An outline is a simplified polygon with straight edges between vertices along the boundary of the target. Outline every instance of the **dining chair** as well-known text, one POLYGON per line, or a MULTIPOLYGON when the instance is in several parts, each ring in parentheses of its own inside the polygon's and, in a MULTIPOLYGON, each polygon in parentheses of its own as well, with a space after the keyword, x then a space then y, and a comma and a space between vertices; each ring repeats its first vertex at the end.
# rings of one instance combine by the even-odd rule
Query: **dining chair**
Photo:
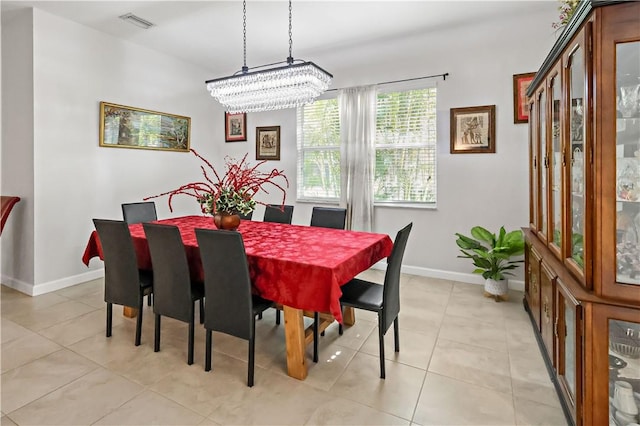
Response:
MULTIPOLYGON (((147 202, 125 203, 121 204, 124 221, 129 225, 138 223, 155 221, 157 218, 155 203, 151 201, 152 202, 147 202)), ((152 306, 152 295, 148 295, 147 302, 148 306, 152 306)))
MULTIPOLYGON (((319 227, 338 229, 345 229, 347 209, 343 208, 321 207, 315 206, 312 211, 310 226, 319 227)), ((318 337, 319 325, 319 313, 314 311, 314 321, 313 328, 314 340, 313 361, 318 363, 318 345, 319 341, 318 337)), ((276 314, 276 324, 280 324, 280 311, 278 310, 276 314)), ((324 332, 321 333, 324 337, 324 332)))
POLYGON ((127 222, 121 221, 98 219, 92 219, 101 243, 105 272, 105 286, 104 299, 107 304, 106 337, 112 337, 112 320, 113 304, 126 306, 138 309, 136 324, 135 346, 139 346, 141 341, 141 333, 143 314, 143 296, 153 294, 153 272, 138 269, 136 253, 127 222))
POLYGON ((345 208, 317 207, 316 205, 312 210, 310 225, 311 226, 340 229, 344 229, 346 222, 346 214, 347 212, 345 208))
POLYGON ((124 220, 129 224, 133 224, 145 222, 151 222, 157 220, 157 216, 155 202, 149 202, 123 203, 121 206, 124 220))
MULTIPOLYGON (((355 278, 341 287, 342 293, 340 300, 341 307, 346 306, 376 312, 378 316, 378 327, 380 358, 380 378, 385 379, 385 373, 384 336, 393 322, 394 328, 394 338, 395 352, 399 352, 399 335, 398 318, 400 307, 399 287, 402 261, 410 231, 412 227, 411 222, 397 233, 392 251, 389 257, 383 285, 355 278)), ((343 325, 339 324, 339 334, 343 335, 343 325)))
POLYGON ((283 205, 285 206, 278 205, 268 204, 265 209, 263 220, 265 222, 273 222, 278 223, 291 224, 294 206, 290 205, 283 205))
POLYGON ((200 301, 200 320, 202 324, 204 317, 204 308, 203 304, 204 288, 202 283, 191 280, 189 266, 185 249, 178 227, 170 225, 143 223, 144 229, 149 247, 154 275, 154 300, 153 309, 155 316, 155 329, 154 352, 160 351, 161 326, 161 317, 166 316, 189 324, 188 349, 188 365, 193 364, 194 353, 194 305, 195 301, 200 301))
POLYGON ((273 306, 273 302, 252 294, 248 263, 243 240, 240 233, 232 231, 200 229, 195 229, 204 271, 204 283, 207 302, 205 306, 204 325, 206 333, 205 371, 211 371, 212 331, 216 331, 248 340, 248 375, 247 386, 252 387, 254 383, 255 325, 255 319, 258 314, 273 306))

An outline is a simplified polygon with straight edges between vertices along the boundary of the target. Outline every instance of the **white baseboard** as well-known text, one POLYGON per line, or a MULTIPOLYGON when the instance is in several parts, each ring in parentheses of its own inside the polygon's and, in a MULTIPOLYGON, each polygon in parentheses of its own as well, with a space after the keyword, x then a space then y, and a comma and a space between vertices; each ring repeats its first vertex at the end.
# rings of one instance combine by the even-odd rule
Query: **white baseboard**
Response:
POLYGON ((9 277, 2 276, 2 283, 7 286, 21 292, 31 296, 36 296, 86 282, 101 278, 104 276, 104 269, 103 268, 72 276, 36 285, 31 284, 9 277))
MULTIPOLYGON (((442 270, 412 266, 408 265, 402 265, 402 272, 408 274, 433 278, 443 279, 478 285, 484 285, 485 280, 482 276, 478 274, 464 273, 442 270)), ((509 278, 508 283, 509 288, 513 290, 524 291, 524 281, 509 278)), ((372 267, 375 269, 386 270, 386 261, 383 262, 379 262, 372 267)))

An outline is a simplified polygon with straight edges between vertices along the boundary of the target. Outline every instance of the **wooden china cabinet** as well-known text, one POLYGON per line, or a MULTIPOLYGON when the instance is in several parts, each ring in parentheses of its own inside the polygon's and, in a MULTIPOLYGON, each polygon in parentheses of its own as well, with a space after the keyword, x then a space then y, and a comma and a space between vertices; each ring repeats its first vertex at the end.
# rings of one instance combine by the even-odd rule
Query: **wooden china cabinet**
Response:
POLYGON ((640 2, 586 1, 581 3, 539 70, 529 89, 530 225, 526 230, 526 280, 524 304, 530 315, 540 346, 568 420, 574 424, 624 426, 640 421, 640 2))

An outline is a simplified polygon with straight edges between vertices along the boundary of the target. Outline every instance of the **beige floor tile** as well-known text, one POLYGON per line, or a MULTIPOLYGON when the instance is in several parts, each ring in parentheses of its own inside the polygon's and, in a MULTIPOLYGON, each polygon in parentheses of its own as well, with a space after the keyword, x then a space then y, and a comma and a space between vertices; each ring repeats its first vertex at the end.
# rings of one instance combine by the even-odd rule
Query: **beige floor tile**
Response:
POLYGON ((539 349, 538 345, 532 345, 527 348, 524 347, 518 350, 511 350, 509 353, 510 369, 510 373, 513 379, 519 381, 539 384, 548 386, 552 383, 539 349))
POLYGON ((513 425, 515 421, 513 402, 511 394, 491 390, 432 373, 427 373, 413 421, 421 425, 513 425))
MULTIPOLYGON (((427 333, 423 333, 407 330, 401 328, 399 332, 400 340, 400 351, 395 353, 394 334, 393 326, 391 326, 385 336, 385 359, 397 362, 421 369, 426 370, 430 360, 437 337, 436 332, 427 333)), ((377 326, 359 351, 365 353, 375 356, 379 356, 379 340, 377 326)))
POLYGON ((1 343, 3 344, 27 335, 33 333, 33 332, 25 328, 6 318, 2 318, 1 325, 1 343))
POLYGON ((429 310, 422 307, 402 306, 399 315, 399 326, 401 330, 408 330, 425 333, 432 333, 437 332, 441 325, 444 316, 444 312, 429 310))
POLYGON ((298 425, 306 423, 316 408, 332 399, 330 394, 305 385, 304 382, 269 371, 256 369, 255 385, 251 388, 245 387, 240 391, 231 391, 217 401, 217 404, 209 418, 218 423, 223 424, 252 425, 256 424, 265 425, 298 425))
POLYGON ((546 385, 520 380, 512 378, 513 393, 514 397, 543 404, 560 408, 560 402, 552 383, 550 382, 546 385))
MULTIPOLYGON (((308 375, 304 382, 306 385, 327 391, 331 388, 342 374, 357 352, 352 349, 342 346, 336 343, 327 344, 320 339, 318 354, 318 363, 308 362, 308 375)), ((281 363, 286 364, 286 353, 283 353, 281 363)), ((308 352, 308 356, 312 358, 312 347, 308 352)), ((286 374, 286 370, 281 370, 282 373, 286 374)))
MULTIPOLYGON (((68 302, 69 299, 54 293, 49 293, 32 297, 19 292, 9 292, 13 296, 6 297, 4 292, 0 301, 0 308, 3 318, 11 319, 17 316, 22 316, 28 313, 53 306, 61 303, 68 302)), ((2 288, 6 288, 4 285, 2 288)))
POLYGON ((481 386, 505 393, 511 393, 511 378, 509 372, 509 359, 508 354, 488 349, 446 340, 439 338, 435 347, 428 371, 469 383, 481 386))
POLYGON ((567 422, 564 416, 562 409, 558 407, 549 406, 528 400, 522 399, 516 397, 515 399, 516 417, 517 425, 522 426, 531 426, 535 425, 546 426, 566 426, 567 422))
POLYGON ((417 289, 431 293, 436 292, 448 294, 452 293, 453 286, 453 282, 449 280, 434 278, 418 276, 409 276, 409 279, 405 283, 402 288, 403 290, 409 287, 414 287, 417 289))
POLYGON ((335 398, 317 407, 306 425, 409 425, 409 421, 374 409, 362 404, 348 400, 335 398))
POLYGON ((97 279, 87 282, 69 287, 56 291, 55 293, 61 296, 66 297, 70 299, 83 301, 86 297, 94 294, 95 293, 104 293, 104 278, 97 279))
POLYGON ((441 313, 445 312, 450 296, 450 292, 438 291, 431 292, 406 285, 401 290, 400 296, 401 300, 401 310, 411 308, 421 309, 425 311, 429 311, 441 313))
POLYGON ((145 424, 160 425, 196 425, 201 423, 204 419, 202 416, 178 404, 173 401, 152 391, 145 391, 110 413, 99 420, 95 425, 141 425, 145 424))
POLYGON ((142 387, 104 369, 100 368, 11 413, 11 417, 17 424, 91 424, 125 403, 142 391, 142 387))
POLYGON ((362 353, 358 353, 330 391, 331 394, 362 403, 376 409, 408 420, 411 419, 426 371, 394 362, 386 361, 386 379, 380 379, 379 357, 362 353))
POLYGON ((61 349, 60 345, 34 333, 30 333, 2 345, 1 350, 1 361, 2 373, 35 360, 61 349))
MULTIPOLYGON (((98 334, 105 335, 106 329, 106 309, 100 309, 88 313, 41 330, 38 333, 48 338, 63 346, 67 346, 94 335, 98 334)), ((113 315, 112 324, 116 326, 124 322, 124 318, 120 315, 113 315)))
POLYGON ((517 351, 528 350, 533 346, 537 346, 537 342, 535 336, 533 327, 527 315, 527 317, 523 319, 508 319, 505 324, 506 325, 507 341, 509 351, 517 351))
POLYGON ((355 350, 359 350, 372 332, 377 329, 377 322, 372 322, 361 318, 359 310, 356 314, 357 317, 354 326, 345 326, 344 329, 343 335, 339 335, 339 328, 336 321, 325 330, 325 336, 321 336, 320 341, 320 345, 327 345, 332 343, 336 343, 342 346, 355 350))
POLYGON ((10 318, 15 322, 24 327, 34 331, 38 331, 55 324, 77 317, 97 309, 83 303, 67 299, 66 301, 49 306, 36 310, 25 312, 19 315, 15 315, 10 318))
POLYGON ((5 415, 0 418, 0 425, 5 426, 17 426, 11 419, 11 418, 5 415))
POLYGON ((469 318, 480 322, 503 328, 505 327, 505 320, 502 305, 484 297, 481 292, 476 295, 471 295, 465 291, 456 293, 455 288, 450 298, 450 302, 447 307, 446 314, 454 316, 469 318))
MULTIPOLYGON (((247 381, 247 363, 221 353, 213 353, 212 360, 212 370, 206 373, 201 365, 190 365, 184 364, 174 365, 171 373, 148 388, 186 407, 203 416, 208 416, 231 394, 248 392, 247 381)), ((256 387, 260 384, 264 385, 265 370, 258 367, 254 370, 256 387)))
POLYGON ((439 333, 439 338, 457 342, 486 348, 507 353, 507 335, 504 327, 496 327, 491 324, 485 324, 480 321, 469 318, 452 315, 445 315, 439 333))
POLYGON ((2 374, 1 378, 2 390, 2 408, 4 412, 9 413, 86 374, 100 367, 91 361, 68 350, 63 349, 2 374))

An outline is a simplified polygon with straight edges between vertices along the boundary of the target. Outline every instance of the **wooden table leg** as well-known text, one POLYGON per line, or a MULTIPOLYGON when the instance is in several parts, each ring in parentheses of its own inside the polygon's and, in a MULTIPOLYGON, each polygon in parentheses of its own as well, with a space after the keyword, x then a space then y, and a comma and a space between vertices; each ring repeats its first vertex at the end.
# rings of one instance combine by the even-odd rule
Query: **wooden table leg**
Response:
POLYGON ((304 380, 307 376, 307 369, 305 353, 305 332, 303 318, 303 311, 298 309, 287 306, 283 306, 285 328, 287 363, 287 368, 289 376, 293 377, 300 380, 304 380))
POLYGON ((138 309, 125 306, 123 308, 123 315, 126 317, 130 318, 134 318, 136 317, 138 313, 138 309))
POLYGON ((343 324, 347 326, 351 326, 355 324, 355 309, 352 307, 345 307, 343 311, 343 324))

